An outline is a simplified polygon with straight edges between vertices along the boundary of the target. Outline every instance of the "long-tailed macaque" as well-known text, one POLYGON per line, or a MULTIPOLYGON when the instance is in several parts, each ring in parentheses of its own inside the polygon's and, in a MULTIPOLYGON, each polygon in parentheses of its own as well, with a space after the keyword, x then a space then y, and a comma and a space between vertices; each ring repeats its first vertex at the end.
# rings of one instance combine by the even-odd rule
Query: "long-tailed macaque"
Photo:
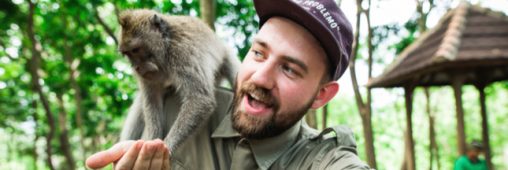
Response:
POLYGON ((216 106, 214 90, 222 78, 226 77, 229 82, 233 84, 240 62, 238 58, 232 55, 228 49, 207 25, 198 19, 187 16, 168 16, 149 10, 129 10, 121 13, 119 20, 122 29, 119 50, 129 60, 132 65, 133 72, 138 82, 139 91, 129 111, 127 119, 121 134, 121 140, 136 139, 163 139, 171 151, 178 147, 202 122, 206 121, 216 106), (167 114, 176 114, 163 112, 164 96, 169 90, 174 90, 181 100, 181 105, 178 117, 169 130, 166 122, 167 114))

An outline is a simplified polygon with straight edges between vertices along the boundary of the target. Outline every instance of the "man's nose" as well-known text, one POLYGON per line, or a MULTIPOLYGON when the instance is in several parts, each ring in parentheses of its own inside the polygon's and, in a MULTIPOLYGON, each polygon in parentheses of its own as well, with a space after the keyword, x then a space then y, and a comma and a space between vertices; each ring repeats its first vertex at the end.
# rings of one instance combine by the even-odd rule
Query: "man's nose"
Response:
POLYGON ((268 63, 264 63, 264 64, 256 69, 254 73, 251 78, 251 82, 261 87, 263 87, 267 89, 271 89, 274 87, 275 79, 274 81, 275 73, 275 66, 272 64, 268 63))

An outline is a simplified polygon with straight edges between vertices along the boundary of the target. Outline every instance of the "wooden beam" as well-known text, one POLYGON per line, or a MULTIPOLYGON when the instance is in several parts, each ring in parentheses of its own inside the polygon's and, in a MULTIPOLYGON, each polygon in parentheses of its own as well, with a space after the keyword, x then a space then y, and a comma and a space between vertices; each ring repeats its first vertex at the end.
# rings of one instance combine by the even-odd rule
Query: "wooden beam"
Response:
POLYGON ((484 71, 480 71, 476 73, 476 75, 479 79, 475 84, 475 86, 479 92, 479 96, 480 108, 481 108, 480 112, 482 119, 481 125, 482 127, 482 144, 484 148, 485 158, 487 163, 488 169, 493 169, 492 158, 490 146, 489 131, 488 123, 488 119, 486 107, 486 103, 485 88, 489 83, 492 79, 492 78, 491 74, 488 74, 484 71))
POLYGON ((406 159, 406 169, 409 170, 415 170, 416 164, 415 166, 415 161, 414 142, 412 132, 412 110, 414 86, 409 85, 411 86, 408 86, 404 87, 405 93, 406 116, 406 136, 405 134, 406 140, 406 148, 407 154, 404 155, 409 157, 407 158, 406 159))
POLYGON ((453 76, 452 85, 454 92, 456 108, 457 131, 457 136, 458 150, 460 155, 464 155, 466 152, 466 146, 465 137, 466 139, 465 133, 464 116, 464 112, 462 102, 462 86, 465 79, 464 75, 457 74, 453 76))
POLYGON ((485 155, 486 160, 489 168, 487 169, 493 169, 493 167, 491 159, 492 159, 490 146, 489 131, 488 124, 488 120, 486 108, 486 104, 485 99, 486 99, 484 90, 485 86, 478 88, 480 95, 481 114, 482 120, 482 138, 485 155))

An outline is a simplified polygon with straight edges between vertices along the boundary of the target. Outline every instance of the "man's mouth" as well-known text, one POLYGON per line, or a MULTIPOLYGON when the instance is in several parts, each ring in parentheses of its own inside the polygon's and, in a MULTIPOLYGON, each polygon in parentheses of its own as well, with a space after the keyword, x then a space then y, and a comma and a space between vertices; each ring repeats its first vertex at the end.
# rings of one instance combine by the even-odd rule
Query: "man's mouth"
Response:
POLYGON ((244 96, 244 107, 246 112, 253 115, 259 115, 266 114, 270 113, 273 109, 272 110, 273 103, 262 99, 258 96, 254 94, 250 93, 246 93, 244 96))
POLYGON ((247 94, 247 96, 249 100, 249 104, 254 107, 271 107, 271 103, 270 105, 269 102, 263 101, 257 96, 253 94, 247 94))

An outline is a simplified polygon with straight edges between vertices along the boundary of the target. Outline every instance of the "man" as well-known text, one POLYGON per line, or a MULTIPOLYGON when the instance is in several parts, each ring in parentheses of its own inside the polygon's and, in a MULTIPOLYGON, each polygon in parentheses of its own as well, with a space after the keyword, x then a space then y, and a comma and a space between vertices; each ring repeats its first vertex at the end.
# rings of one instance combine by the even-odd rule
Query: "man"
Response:
POLYGON ((479 158, 479 155, 483 153, 483 148, 482 144, 478 141, 474 140, 468 145, 466 155, 462 155, 455 163, 455 170, 486 170, 488 169, 487 164, 485 160, 479 158))
MULTIPOLYGON (((255 7, 260 19, 260 30, 254 39, 252 47, 243 62, 235 85, 234 96, 223 90, 216 91, 218 106, 209 121, 199 129, 179 148, 169 154, 160 140, 151 141, 121 142, 110 149, 91 156, 87 161, 87 166, 94 168, 102 167, 112 162, 116 162, 115 169, 166 169, 170 166, 174 169, 369 169, 357 156, 353 134, 348 128, 342 127, 331 128, 318 133, 307 127, 302 118, 309 108, 315 109, 324 105, 333 98, 340 88, 336 81, 346 70, 351 51, 352 37, 351 25, 333 0, 319 0, 315 1, 301 0, 254 0, 255 7), (331 131, 336 132, 336 137, 323 137, 331 131)), ((173 101, 179 101, 168 96, 166 103, 173 101)))

